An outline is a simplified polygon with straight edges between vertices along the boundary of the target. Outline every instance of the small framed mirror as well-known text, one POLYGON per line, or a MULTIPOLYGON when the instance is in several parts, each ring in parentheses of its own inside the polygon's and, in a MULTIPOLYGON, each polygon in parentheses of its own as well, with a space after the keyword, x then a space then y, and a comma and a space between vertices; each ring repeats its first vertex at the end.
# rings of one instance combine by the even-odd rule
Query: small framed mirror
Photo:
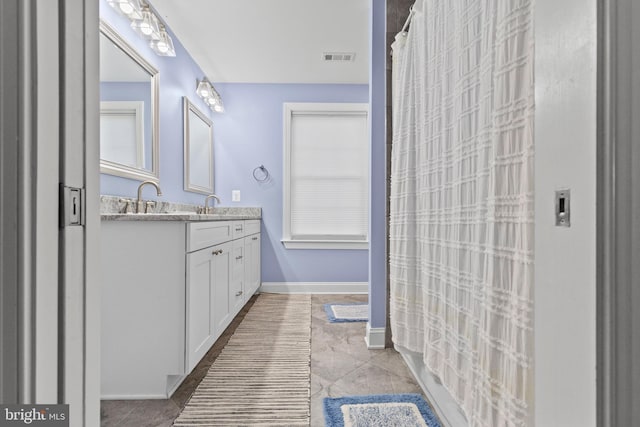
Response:
POLYGON ((159 181, 158 101, 159 79, 159 71, 149 63, 112 28, 106 22, 100 21, 100 169, 102 173, 140 180, 159 181))
POLYGON ((185 191, 195 192, 205 194, 212 194, 214 191, 214 173, 213 134, 213 122, 193 104, 187 97, 183 97, 184 111, 184 187, 185 191))

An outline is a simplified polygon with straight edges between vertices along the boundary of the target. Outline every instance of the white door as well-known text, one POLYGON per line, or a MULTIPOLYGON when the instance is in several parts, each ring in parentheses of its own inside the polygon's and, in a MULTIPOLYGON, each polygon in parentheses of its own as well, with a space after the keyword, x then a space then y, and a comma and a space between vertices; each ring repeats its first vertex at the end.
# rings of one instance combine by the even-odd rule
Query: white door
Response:
POLYGON ((187 355, 186 354, 187 372, 191 371, 207 352, 216 340, 213 304, 213 285, 216 272, 215 257, 211 249, 207 248, 187 255, 187 279, 186 283, 187 291, 186 323, 187 355))
POLYGON ((232 270, 229 294, 229 305, 231 313, 231 317, 234 317, 241 309, 244 303, 245 266, 245 252, 244 239, 241 238, 233 241, 233 253, 231 258, 232 270))
POLYGON ((3 238, 0 259, 2 269, 0 330, 3 351, 0 360, 0 399, 4 402, 70 404, 70 426, 99 425, 99 298, 97 242, 99 230, 98 199, 99 194, 98 155, 98 3, 79 0, 63 0, 56 2, 45 0, 3 0, 0 4, 1 47, 0 98, 1 160, 0 223, 3 238), (63 224, 68 215, 59 215, 59 197, 64 186, 75 188, 76 225, 63 224))
POLYGON ((260 276, 260 234, 256 234, 245 237, 245 252, 246 256, 245 263, 245 301, 249 299, 258 289, 261 283, 260 276))
POLYGON ((216 338, 221 334, 231 321, 231 315, 229 301, 229 290, 232 264, 231 263, 233 246, 232 242, 228 242, 209 249, 213 255, 214 268, 212 301, 214 316, 214 325, 216 333, 216 338))

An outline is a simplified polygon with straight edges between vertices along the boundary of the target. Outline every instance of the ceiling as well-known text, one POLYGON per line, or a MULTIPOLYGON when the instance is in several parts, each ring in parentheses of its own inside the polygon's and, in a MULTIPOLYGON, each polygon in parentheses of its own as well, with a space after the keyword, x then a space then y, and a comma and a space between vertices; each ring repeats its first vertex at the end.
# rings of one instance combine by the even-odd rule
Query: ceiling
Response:
POLYGON ((369 55, 369 0, 151 0, 151 4, 212 82, 280 83, 368 83, 369 55), (323 61, 324 52, 355 52, 355 61, 323 61))

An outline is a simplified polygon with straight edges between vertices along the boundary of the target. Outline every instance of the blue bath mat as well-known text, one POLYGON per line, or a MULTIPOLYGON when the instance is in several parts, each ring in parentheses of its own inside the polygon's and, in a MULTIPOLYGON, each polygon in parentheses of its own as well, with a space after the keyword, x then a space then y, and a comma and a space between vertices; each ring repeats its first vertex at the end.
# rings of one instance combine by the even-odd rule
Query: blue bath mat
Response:
POLYGON ((368 319, 368 303, 333 303, 329 304, 324 304, 324 309, 328 317, 328 319, 331 323, 350 322, 366 322, 368 319))
POLYGON ((437 418, 422 396, 418 394, 387 394, 383 395, 375 395, 353 396, 337 398, 324 398, 323 404, 326 427, 342 427, 346 426, 361 427, 442 427, 437 418))

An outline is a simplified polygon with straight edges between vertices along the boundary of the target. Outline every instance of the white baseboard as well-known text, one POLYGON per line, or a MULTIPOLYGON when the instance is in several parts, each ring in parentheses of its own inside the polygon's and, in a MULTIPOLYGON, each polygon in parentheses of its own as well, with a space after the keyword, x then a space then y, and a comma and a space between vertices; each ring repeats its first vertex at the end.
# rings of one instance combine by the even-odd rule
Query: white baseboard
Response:
POLYGON ((262 293, 302 294, 368 294, 368 282, 263 282, 258 291, 262 293))
POLYGON ((442 384, 426 367, 420 354, 412 352, 396 345, 395 349, 400 353, 409 369, 425 394, 431 406, 444 427, 468 427, 468 422, 461 408, 448 391, 442 384))
POLYGON ((183 382, 188 376, 189 375, 168 375, 167 378, 168 387, 167 388, 167 397, 171 397, 180 386, 183 382))
POLYGON ((372 328, 368 321, 366 325, 366 331, 365 340, 368 349, 384 349, 386 340, 386 327, 376 328, 372 328))

